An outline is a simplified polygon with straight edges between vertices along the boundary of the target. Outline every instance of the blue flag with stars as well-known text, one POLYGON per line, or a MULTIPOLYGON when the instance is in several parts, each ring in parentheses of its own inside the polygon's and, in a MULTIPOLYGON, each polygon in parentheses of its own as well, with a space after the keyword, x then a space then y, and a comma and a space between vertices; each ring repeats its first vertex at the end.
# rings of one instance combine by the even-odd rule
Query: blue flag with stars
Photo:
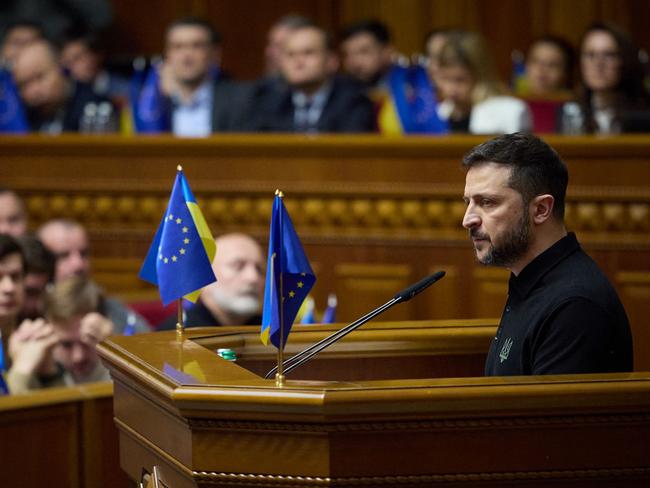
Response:
POLYGON ((316 279, 282 199, 282 195, 279 191, 275 197, 272 213, 270 231, 266 280, 261 335, 262 342, 266 345, 270 342, 278 348, 284 348, 289 332, 301 305, 315 283, 316 279))
POLYGON ((4 68, 0 67, 0 133, 14 133, 23 134, 29 132, 29 128, 25 112, 12 76, 11 72, 4 68))
POLYGON ((157 285, 164 305, 183 297, 193 302, 197 300, 200 289, 216 280, 211 264, 216 250, 214 240, 205 221, 182 171, 179 167, 168 206, 140 271, 140 278, 157 285))
POLYGON ((9 390, 7 385, 4 379, 4 374, 6 370, 4 349, 3 340, 1 330, 0 332, 0 395, 4 395, 9 394, 9 390))

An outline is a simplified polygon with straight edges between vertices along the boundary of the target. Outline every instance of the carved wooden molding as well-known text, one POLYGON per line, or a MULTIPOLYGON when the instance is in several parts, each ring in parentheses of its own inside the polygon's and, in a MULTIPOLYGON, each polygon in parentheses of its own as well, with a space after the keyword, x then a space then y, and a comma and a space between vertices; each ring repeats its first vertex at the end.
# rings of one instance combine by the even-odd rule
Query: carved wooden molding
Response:
POLYGON ((321 425, 305 423, 306 424, 234 421, 226 420, 190 419, 188 423, 192 429, 204 429, 267 430, 329 433, 334 432, 370 431, 392 431, 396 430, 407 431, 457 429, 465 429, 549 425, 574 425, 618 423, 622 422, 635 423, 650 423, 650 414, 631 414, 629 415, 600 415, 517 418, 495 418, 468 420, 447 419, 438 421, 394 422, 344 423, 321 425))
POLYGON ((219 484, 262 487, 273 487, 277 486, 288 487, 321 486, 375 486, 379 485, 396 486, 404 486, 437 483, 459 483, 495 481, 540 480, 565 479, 623 479, 650 475, 650 467, 638 467, 636 468, 619 468, 579 470, 536 471, 454 474, 427 475, 409 476, 381 476, 346 478, 290 476, 193 471, 193 476, 196 481, 219 484))

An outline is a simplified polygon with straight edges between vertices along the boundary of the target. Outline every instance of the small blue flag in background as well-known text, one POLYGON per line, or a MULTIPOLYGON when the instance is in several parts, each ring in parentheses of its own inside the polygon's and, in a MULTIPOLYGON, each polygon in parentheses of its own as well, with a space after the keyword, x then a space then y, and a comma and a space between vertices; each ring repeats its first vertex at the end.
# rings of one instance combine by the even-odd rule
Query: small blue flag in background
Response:
POLYGON ((131 84, 131 106, 136 133, 156 133, 169 132, 171 129, 171 118, 168 101, 162 92, 158 67, 159 66, 154 64, 149 68, 148 72, 142 67, 136 68, 134 74, 131 84))
POLYGON ((164 305, 183 297, 195 303, 202 288, 216 280, 211 264, 216 251, 215 243, 213 238, 182 171, 179 167, 166 212, 158 229, 140 272, 140 278, 157 285, 164 305))
POLYGON ((29 127, 22 102, 18 94, 11 72, 4 68, 0 68, 0 133, 10 133, 23 134, 29 132, 29 127))
POLYGON ((279 349, 284 347, 293 322, 302 303, 315 283, 316 279, 282 199, 282 194, 278 191, 275 196, 272 213, 270 229, 267 269, 261 335, 262 342, 266 345, 270 342, 279 349))

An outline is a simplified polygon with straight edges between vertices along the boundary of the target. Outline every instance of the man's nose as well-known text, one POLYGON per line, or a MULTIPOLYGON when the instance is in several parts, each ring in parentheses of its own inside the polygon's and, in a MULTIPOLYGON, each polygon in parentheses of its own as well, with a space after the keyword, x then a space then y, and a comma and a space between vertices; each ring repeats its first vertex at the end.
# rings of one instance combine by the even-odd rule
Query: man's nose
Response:
POLYGON ((0 290, 4 293, 9 293, 13 292, 16 288, 16 284, 14 280, 9 276, 5 276, 0 279, 0 290))
POLYGON ((463 218, 462 222, 463 228, 470 229, 476 227, 480 225, 480 218, 474 209, 472 205, 468 205, 463 218))

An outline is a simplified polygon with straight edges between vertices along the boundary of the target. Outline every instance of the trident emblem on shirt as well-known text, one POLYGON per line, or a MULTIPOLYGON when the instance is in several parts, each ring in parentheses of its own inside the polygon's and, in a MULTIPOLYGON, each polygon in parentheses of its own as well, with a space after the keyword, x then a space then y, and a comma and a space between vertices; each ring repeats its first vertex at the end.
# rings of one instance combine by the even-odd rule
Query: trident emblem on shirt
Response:
POLYGON ((513 340, 511 338, 507 338, 505 341, 503 346, 499 355, 500 361, 502 363, 508 358, 509 354, 510 351, 513 344, 513 340))

